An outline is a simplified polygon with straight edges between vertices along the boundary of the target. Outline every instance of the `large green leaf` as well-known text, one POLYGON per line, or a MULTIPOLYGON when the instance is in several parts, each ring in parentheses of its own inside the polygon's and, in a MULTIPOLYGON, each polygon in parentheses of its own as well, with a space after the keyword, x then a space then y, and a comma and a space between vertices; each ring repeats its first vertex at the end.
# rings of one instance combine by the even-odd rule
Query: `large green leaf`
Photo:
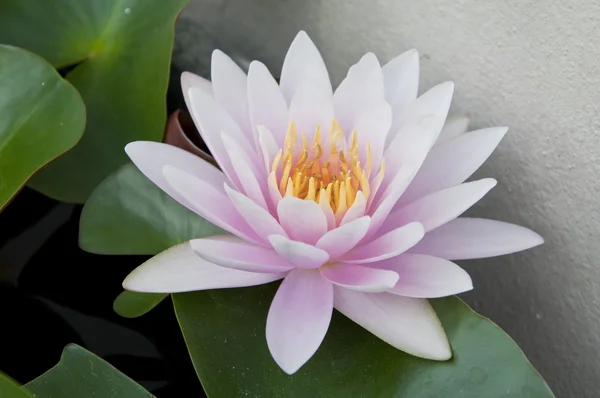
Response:
POLYGON ((223 231, 177 203, 150 181, 133 164, 127 164, 100 184, 86 203, 81 214, 79 244, 81 248, 92 253, 105 254, 155 254, 188 240, 221 233, 223 231))
MULTIPOLYGON (((25 50, 10 46, 0 45, 0 208, 4 207, 35 171, 74 146, 81 137, 85 124, 85 107, 79 94, 73 86, 61 78, 54 68, 42 58, 25 50)), ((3 11, 0 5, 0 16, 3 11)))
POLYGON ((336 312, 325 340, 313 358, 294 376, 287 376, 276 366, 267 349, 265 338, 265 324, 268 308, 278 284, 274 283, 259 287, 177 294, 173 295, 176 312, 195 368, 208 395, 212 398, 243 396, 272 397, 368 397, 425 398, 494 398, 509 397, 548 398, 554 395, 517 346, 505 333, 490 321, 478 315, 456 297, 434 300, 433 304, 449 336, 454 356, 450 362, 436 362, 416 358, 398 351, 336 312))
POLYGON ((32 398, 32 396, 25 390, 20 387, 17 383, 7 376, 0 372, 0 398, 32 398))
POLYGON ((153 397, 153 395, 104 360, 76 345, 70 344, 64 349, 59 363, 42 375, 23 386, 39 398, 145 398, 153 397))
POLYGON ((50 1, 30 0, 3 0, 0 4, 0 42, 26 48, 43 56, 58 68, 78 64, 66 77, 80 92, 88 109, 88 122, 82 139, 74 149, 37 174, 30 184, 34 188, 56 199, 74 202, 83 202, 101 181, 126 161, 123 147, 129 142, 137 140, 161 141, 166 119, 166 94, 174 31, 174 20, 188 0, 54 0, 50 1))
POLYGON ((113 310, 122 317, 131 318, 135 318, 143 315, 150 311, 166 298, 169 294, 155 293, 142 293, 129 291, 125 290, 116 298, 113 304, 113 310))

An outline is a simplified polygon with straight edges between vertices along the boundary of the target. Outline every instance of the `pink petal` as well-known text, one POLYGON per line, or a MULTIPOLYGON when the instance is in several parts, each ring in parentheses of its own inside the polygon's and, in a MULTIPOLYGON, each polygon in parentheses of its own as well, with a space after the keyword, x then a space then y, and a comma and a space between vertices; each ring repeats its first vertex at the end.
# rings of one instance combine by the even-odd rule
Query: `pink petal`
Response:
POLYGON ((252 124, 255 129, 258 125, 263 125, 272 133, 280 148, 283 144, 289 121, 288 112, 288 107, 279 86, 265 65, 258 61, 254 61, 250 63, 248 74, 248 94, 250 118, 252 124))
POLYGON ((223 133, 221 137, 226 150, 229 156, 233 169, 238 177, 243 191, 249 198, 259 205, 268 210, 267 203, 261 187, 267 192, 264 170, 258 171, 255 165, 249 161, 240 146, 230 137, 223 133))
POLYGON ((239 214, 233 206, 223 190, 222 186, 218 188, 208 183, 207 182, 173 166, 168 165, 163 167, 163 175, 171 190, 184 199, 182 203, 192 211, 223 229, 243 239, 253 242, 260 242, 261 240, 239 214))
MULTIPOLYGON (((358 119, 353 129, 357 131, 357 135, 359 148, 366 148, 367 141, 370 143, 373 168, 377 169, 380 165, 383 156, 386 139, 392 124, 392 107, 386 102, 382 102, 363 113, 358 119)), ((361 163, 366 166, 366 153, 362 152, 360 157, 361 163)), ((348 135, 349 139, 352 136, 348 135)))
POLYGON ((223 267, 238 269, 244 271, 264 273, 279 273, 288 271, 294 268, 293 266, 283 259, 271 248, 255 245, 231 235, 218 235, 200 239, 195 239, 190 241, 191 248, 201 257, 208 261, 223 267))
POLYGON ((357 120, 362 114, 366 110, 370 109, 385 100, 384 95, 383 74, 382 76, 381 68, 376 56, 372 53, 367 53, 361 58, 359 62, 351 67, 348 72, 347 77, 343 80, 335 91, 334 96, 334 104, 336 117, 344 132, 350 132, 357 120))
POLYGON ((277 211, 280 223, 291 239, 314 245, 327 231, 327 220, 320 206, 315 202, 311 200, 304 200, 294 197, 285 197, 278 203, 277 211))
MULTIPOLYGON (((203 91, 208 95, 212 97, 213 93, 212 83, 208 80, 202 77, 197 75, 186 71, 181 74, 180 81, 184 97, 187 97, 190 87, 195 87, 203 91)), ((188 101, 186 98, 186 102, 188 101)))
POLYGON ((284 60, 280 81, 281 90, 288 103, 290 103, 298 90, 306 80, 310 80, 314 81, 324 90, 331 95, 332 89, 327 69, 325 64, 319 51, 309 37, 304 31, 300 31, 292 42, 284 60))
POLYGON ((430 144, 430 148, 434 144, 445 122, 452 99, 454 88, 453 82, 445 82, 434 87, 406 106, 395 109, 394 119, 391 131, 387 138, 388 146, 395 137, 395 133, 401 129, 404 125, 416 123, 419 120, 428 115, 434 115, 434 120, 431 127, 430 144))
POLYGON ((448 117, 444 126, 435 144, 436 146, 441 145, 464 133, 466 133, 470 122, 470 116, 465 114, 466 115, 453 115, 448 117))
POLYGON ((323 130, 322 135, 328 130, 334 117, 334 112, 331 92, 326 91, 326 89, 312 81, 307 81, 297 88, 296 92, 290 103, 289 112, 290 121, 295 123, 299 134, 306 134, 310 143, 314 137, 317 127, 320 126, 323 130))
POLYGON ((226 193, 229 197, 233 205, 239 214, 258 235, 260 237, 266 240, 269 235, 276 234, 287 236, 285 231, 274 217, 269 212, 249 198, 225 185, 224 187, 226 193))
POLYGON ((246 75, 240 67, 228 56, 219 50, 214 50, 212 54, 211 71, 211 77, 214 94, 214 96, 217 101, 237 123, 246 135, 249 142, 254 143, 253 131, 250 124, 248 109, 247 86, 247 80, 246 75))
POLYGON ((266 337, 268 346, 272 356, 279 366, 288 374, 293 374, 311 358, 317 350, 322 342, 329 326, 333 310, 333 288, 331 283, 322 278, 317 270, 296 270, 289 273, 279 287, 269 310, 266 326, 266 337))
POLYGON ((382 269, 371 268, 358 265, 336 263, 321 267, 319 270, 324 278, 341 287, 353 290, 368 292, 384 292, 394 287, 398 281, 399 275, 393 271, 382 269))
POLYGON ((268 190, 272 206, 271 208, 275 210, 279 202, 282 198, 282 196, 279 190, 276 179, 275 172, 271 172, 269 175, 268 182, 268 190))
POLYGON ((386 99, 389 104, 395 109, 405 105, 413 101, 417 98, 419 81, 419 55, 416 49, 411 49, 397 56, 382 67, 382 71, 384 80, 386 99))
POLYGON ((326 198, 326 194, 322 189, 319 195, 320 195, 319 204, 326 218, 327 222, 327 229, 330 230, 336 227, 336 222, 335 215, 331 207, 329 202, 326 198))
POLYGON ((414 222, 391 231, 379 237, 368 243, 358 246, 341 259, 340 261, 347 263, 370 263, 387 259, 399 255, 412 247, 423 238, 424 232, 423 227, 419 222, 414 222))
POLYGON ((314 269, 319 267, 329 260, 329 256, 327 252, 314 246, 301 242, 291 240, 284 236, 280 235, 270 235, 268 238, 276 252, 294 266, 301 268, 314 269))
POLYGON ((123 288, 130 291, 154 293, 173 293, 202 290, 253 286, 267 283, 285 277, 283 273, 273 274, 248 272, 222 267, 202 259, 192 251, 190 244, 187 242, 171 248, 156 255, 138 267, 127 276, 123 282, 123 288))
POLYGON ((216 189, 220 189, 226 180, 226 176, 217 168, 198 157, 182 149, 162 143, 145 141, 137 141, 126 144, 125 151, 132 161, 141 172, 156 185, 178 202, 190 209, 191 204, 187 201, 175 190, 170 185, 164 177, 162 170, 165 165, 171 165, 195 176, 216 189))
POLYGON ((370 217, 365 216, 345 224, 328 232, 322 237, 318 241, 315 246, 320 249, 324 250, 328 253, 330 258, 335 259, 342 256, 355 247, 356 244, 364 237, 368 230, 370 222, 370 217))
POLYGON ((231 136, 239 144, 250 159, 256 158, 255 151, 249 142, 246 136, 227 112, 212 98, 199 89, 191 88, 188 93, 188 105, 193 119, 211 153, 223 171, 237 188, 240 188, 240 182, 234 170, 228 155, 221 140, 221 132, 224 132, 231 136))
POLYGON ((394 347, 415 356, 433 360, 446 360, 451 358, 452 354, 447 338, 440 322, 427 300, 404 297, 388 293, 370 293, 358 292, 343 288, 334 287, 334 305, 337 310, 353 321, 394 347))
POLYGON ((400 281, 388 292, 403 296, 419 298, 435 298, 448 296, 462 293, 473 289, 473 285, 470 277, 467 272, 455 264, 447 260, 427 255, 419 254, 405 253, 394 258, 371 264, 369 266, 377 268, 395 271, 400 275, 400 281))
POLYGON ((426 233, 456 218, 477 202, 496 185, 496 179, 487 178, 481 180, 465 183, 433 193, 391 213, 377 233, 382 234, 407 223, 417 221, 422 224, 426 233))
POLYGON ((362 192, 363 191, 358 191, 354 201, 344 216, 341 221, 340 226, 353 221, 365 215, 366 209, 366 205, 367 203, 362 192))
POLYGON ((473 174, 491 154, 507 131, 506 127, 484 129, 466 133, 459 136, 442 145, 436 146, 432 149, 410 186, 400 199, 397 206, 402 206, 428 194, 463 182, 473 174))
POLYGON ((414 253, 428 254, 450 260, 458 260, 493 257, 525 250, 543 244, 543 238, 538 234, 524 227, 499 221, 475 218, 458 218, 426 234, 424 238, 414 247, 410 251, 414 253))
POLYGON ((259 144, 262 152, 264 163, 265 169, 267 173, 270 173, 273 160, 274 160, 280 148, 272 133, 264 126, 260 125, 261 126, 257 126, 259 144))

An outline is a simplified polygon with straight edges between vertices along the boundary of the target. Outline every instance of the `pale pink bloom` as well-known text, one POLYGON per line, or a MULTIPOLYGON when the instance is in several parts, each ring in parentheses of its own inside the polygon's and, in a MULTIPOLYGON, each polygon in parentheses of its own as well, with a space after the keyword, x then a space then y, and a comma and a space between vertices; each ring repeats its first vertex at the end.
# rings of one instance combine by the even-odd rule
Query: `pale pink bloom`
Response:
POLYGON ((469 275, 450 260, 490 257, 523 250, 541 244, 543 238, 528 229, 498 221, 457 217, 484 196, 497 182, 491 178, 464 183, 489 156, 508 129, 500 127, 467 132, 468 117, 460 117, 445 124, 453 92, 453 82, 439 84, 418 97, 419 57, 416 50, 407 51, 381 67, 375 55, 369 52, 354 65, 334 92, 321 54, 305 33, 299 32, 286 55, 279 85, 262 62, 251 62, 247 76, 227 55, 215 50, 212 60, 212 82, 186 72, 182 76, 183 93, 196 125, 222 171, 188 152, 157 142, 133 142, 125 148, 131 159, 150 180, 181 204, 231 234, 193 240, 166 250, 139 267, 126 278, 122 286, 131 291, 167 293, 258 285, 284 278, 270 307, 266 323, 266 339, 273 358, 286 373, 293 374, 316 352, 328 329, 333 307, 395 348, 423 358, 447 361, 452 353, 439 320, 426 299, 458 294, 473 288, 469 275))

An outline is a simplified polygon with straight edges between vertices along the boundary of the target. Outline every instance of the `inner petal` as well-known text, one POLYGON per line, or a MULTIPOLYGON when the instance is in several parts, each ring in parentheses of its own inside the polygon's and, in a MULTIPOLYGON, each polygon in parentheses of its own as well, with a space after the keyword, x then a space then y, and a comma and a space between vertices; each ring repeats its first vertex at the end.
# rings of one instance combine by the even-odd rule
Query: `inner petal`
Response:
MULTIPOLYGON (((290 123, 283 145, 276 154, 271 166, 271 178, 275 177, 275 182, 280 194, 284 197, 289 196, 316 202, 325 210, 329 208, 333 213, 336 226, 340 224, 346 213, 353 205, 358 195, 367 200, 371 194, 370 178, 373 165, 370 141, 359 141, 356 129, 347 137, 335 118, 333 119, 327 132, 323 133, 319 125, 314 133, 309 133, 312 138, 310 142, 305 131, 298 131, 295 122, 290 123), (364 159, 364 163, 359 159, 364 159)), ((381 162, 381 170, 375 172, 383 173, 386 162, 381 162)))

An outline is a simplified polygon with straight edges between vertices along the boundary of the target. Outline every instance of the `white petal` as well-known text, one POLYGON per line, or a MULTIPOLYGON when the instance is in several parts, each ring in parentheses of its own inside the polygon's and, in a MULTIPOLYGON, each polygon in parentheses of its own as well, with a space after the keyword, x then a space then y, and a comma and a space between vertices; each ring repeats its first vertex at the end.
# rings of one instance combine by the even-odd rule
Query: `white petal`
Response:
POLYGON ((326 132, 334 118, 333 100, 330 92, 325 91, 322 87, 311 81, 307 81, 299 87, 291 101, 289 111, 290 122, 295 122, 299 134, 305 133, 308 138, 308 141, 311 142, 319 125, 326 132))
POLYGON ((279 86, 265 65, 258 61, 254 61, 250 63, 248 75, 248 94, 250 118, 252 124, 254 128, 260 125, 264 125, 273 135, 279 146, 282 147, 287 130, 289 121, 288 112, 288 107, 279 86))
POLYGON ((293 266, 283 259, 271 248, 255 245, 231 235, 216 235, 210 237, 199 239, 195 239, 190 241, 191 248, 201 257, 208 261, 223 267, 238 269, 244 271, 264 273, 279 273, 288 271, 294 268, 293 266))
POLYGON ((234 170, 239 179, 243 192, 256 203, 265 209, 269 209, 262 189, 267 190, 264 171, 258 171, 256 165, 250 162, 241 148, 233 139, 224 133, 222 133, 221 137, 224 145, 229 157, 234 170))
POLYGON ((320 206, 315 202, 311 200, 305 200, 294 197, 285 197, 278 203, 277 211, 280 223, 291 239, 314 245, 327 231, 327 220, 320 206))
POLYGON ((412 247, 421 240, 424 234, 423 226, 419 222, 414 222, 389 232, 379 237, 368 243, 358 246, 341 259, 340 261, 348 263, 370 263, 380 261, 399 255, 412 247))
POLYGON ((335 215, 329 202, 326 198, 326 192, 322 189, 319 194, 320 195, 319 204, 326 218, 327 222, 327 229, 330 230, 336 227, 336 222, 335 215))
POLYGON ((259 144, 262 152, 265 168, 268 174, 271 172, 272 163, 275 158, 277 153, 280 149, 278 144, 273 135, 265 126, 259 125, 257 128, 259 139, 259 144))
POLYGON ((474 218, 458 218, 426 234, 424 238, 414 247, 410 251, 414 253, 428 254, 450 260, 458 260, 493 257, 525 250, 543 244, 543 238, 538 234, 526 228, 516 225, 493 220, 474 218))
POLYGON ((284 60, 280 80, 281 91, 289 104, 299 88, 305 81, 310 80, 317 82, 319 86, 328 93, 332 94, 332 88, 327 69, 320 53, 305 31, 300 31, 292 42, 284 60))
POLYGON ((395 109, 405 105, 413 101, 417 98, 419 82, 419 55, 416 49, 411 49, 397 56, 382 67, 385 88, 386 100, 395 109))
MULTIPOLYGON (((358 119, 353 129, 357 131, 357 135, 359 148, 366 148, 367 141, 370 143, 373 168, 375 169, 379 168, 383 155, 385 147, 386 138, 391 127, 392 123, 392 108, 388 103, 383 102, 364 112, 358 119)), ((366 165, 366 154, 364 150, 360 155, 360 160, 363 165, 366 165)))
POLYGON ((238 213, 258 235, 260 237, 265 239, 272 234, 279 234, 287 236, 285 231, 274 217, 265 209, 243 194, 232 189, 226 185, 224 187, 226 192, 238 213))
POLYGON ((366 207, 366 201, 362 192, 363 191, 358 191, 354 201, 344 216, 341 221, 340 226, 353 221, 365 215, 366 207))
POLYGON ((166 180, 162 170, 165 165, 170 165, 186 172, 202 180, 207 184, 217 189, 221 189, 222 185, 226 180, 226 176, 217 168, 200 158, 182 149, 167 144, 147 141, 138 141, 129 143, 125 147, 125 151, 132 161, 141 172, 156 185, 178 202, 190 209, 191 205, 186 199, 170 186, 166 180))
POLYGON ((319 270, 322 276, 331 282, 341 287, 353 290, 367 292, 384 292, 394 287, 398 281, 399 275, 393 271, 382 269, 371 268, 359 265, 335 263, 323 266, 319 270))
POLYGON ((436 145, 441 145, 462 134, 467 132, 468 126, 470 122, 470 116, 465 114, 466 115, 453 115, 448 117, 444 126, 435 144, 436 145))
POLYGON ((434 87, 427 91, 416 100, 405 106, 395 110, 393 125, 387 139, 388 145, 395 137, 395 133, 401 129, 405 124, 413 124, 425 116, 434 115, 435 118, 431 128, 430 147, 434 144, 437 139, 446 119, 450 106, 455 85, 451 82, 445 82, 434 87))
POLYGON ((246 135, 249 142, 254 143, 254 138, 250 123, 248 110, 247 85, 246 75, 240 67, 228 56, 219 50, 214 50, 212 54, 211 71, 211 80, 215 98, 220 105, 230 114, 246 135))
POLYGON ((368 53, 362 57, 360 61, 349 69, 347 76, 339 85, 334 94, 334 104, 336 117, 344 132, 350 132, 357 120, 363 112, 383 102, 385 98, 383 79, 381 68, 376 56, 372 53, 368 53))
POLYGON ((329 260, 329 256, 326 251, 305 243, 291 240, 282 235, 270 235, 268 238, 276 252, 290 263, 299 268, 314 269, 319 267, 329 260))
POLYGON ((400 281, 392 288, 387 292, 407 297, 422 298, 436 298, 449 296, 462 293, 473 289, 472 281, 468 273, 457 265, 447 260, 427 255, 419 254, 405 253, 399 256, 377 263, 371 264, 368 266, 395 271, 400 275, 400 281))
POLYGON ((318 271, 304 270, 296 270, 289 273, 279 287, 269 310, 266 326, 266 337, 268 346, 272 356, 279 366, 288 374, 293 374, 313 356, 322 342, 329 326, 333 310, 333 288, 331 283, 322 278, 318 271))
POLYGON ((427 300, 404 297, 387 293, 364 293, 338 287, 334 287, 334 305, 336 309, 353 321, 394 347, 415 356, 435 360, 446 360, 451 358, 452 354, 447 338, 440 322, 427 300))
POLYGON ((129 274, 123 282, 123 287, 127 290, 139 292, 158 293, 173 293, 202 290, 240 287, 264 284, 281 278, 286 274, 253 273, 222 267, 204 260, 192 251, 190 244, 187 242, 171 248, 156 255, 141 265, 129 274))
POLYGON ((328 252, 330 258, 335 259, 343 255, 352 249, 366 234, 368 230, 370 222, 370 217, 365 216, 345 224, 328 232, 322 237, 318 241, 315 246, 328 252))
POLYGON ((275 172, 271 172, 269 176, 268 183, 268 190, 271 201, 272 207, 272 209, 276 209, 280 200, 282 199, 282 196, 279 190, 276 179, 275 172))
POLYGON ((428 194, 463 182, 473 174, 491 154, 507 131, 507 127, 496 127, 483 129, 463 134, 445 144, 433 147, 410 186, 399 200, 397 206, 402 206, 428 194))
POLYGON ((184 205, 197 214, 223 229, 249 241, 258 242, 261 240, 243 219, 237 213, 222 189, 207 183, 203 180, 173 166, 168 165, 163 167, 163 174, 165 179, 173 191, 183 198, 185 202, 184 205))
POLYGON ((191 87, 195 87, 203 91, 208 95, 212 97, 213 95, 212 83, 209 80, 197 75, 186 71, 181 74, 180 81, 182 89, 183 94, 186 99, 186 103, 189 103, 188 92, 191 87))
POLYGON ((465 183, 436 192, 422 198, 404 207, 393 211, 384 222, 377 234, 382 234, 393 229, 410 222, 417 221, 422 224, 426 233, 456 218, 477 202, 496 185, 496 179, 487 178, 476 181, 465 183))

